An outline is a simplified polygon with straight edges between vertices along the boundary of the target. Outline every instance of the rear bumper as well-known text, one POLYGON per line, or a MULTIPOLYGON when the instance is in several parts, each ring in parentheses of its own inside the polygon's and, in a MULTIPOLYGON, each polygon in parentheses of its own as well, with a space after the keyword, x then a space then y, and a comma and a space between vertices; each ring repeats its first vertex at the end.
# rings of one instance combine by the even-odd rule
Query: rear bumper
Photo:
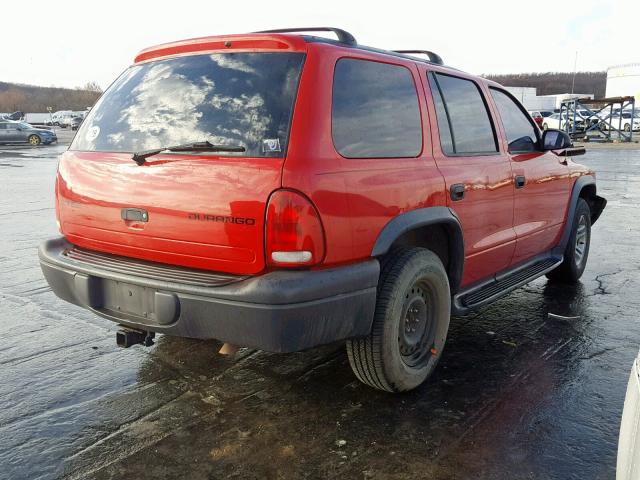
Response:
POLYGON ((88 309, 109 320, 132 327, 171 335, 198 338, 212 338, 231 343, 277 352, 297 351, 343 339, 366 335, 370 332, 375 305, 379 265, 376 259, 348 266, 316 271, 277 271, 254 277, 244 278, 219 286, 204 286, 131 274, 131 269, 113 267, 119 262, 127 262, 125 257, 113 257, 119 261, 103 266, 84 262, 68 257, 65 252, 74 247, 62 237, 44 242, 39 249, 40 263, 45 277, 56 295, 65 300, 88 309))

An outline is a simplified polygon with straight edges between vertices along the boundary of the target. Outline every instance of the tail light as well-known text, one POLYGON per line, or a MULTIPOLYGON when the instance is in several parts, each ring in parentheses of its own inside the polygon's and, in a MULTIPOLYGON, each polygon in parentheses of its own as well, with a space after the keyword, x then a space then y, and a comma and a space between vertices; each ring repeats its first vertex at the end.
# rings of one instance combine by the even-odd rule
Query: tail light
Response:
POLYGON ((61 225, 60 218, 59 197, 58 174, 59 173, 56 174, 55 187, 54 185, 55 191, 55 207, 56 225, 59 232, 59 233, 63 235, 62 227, 61 225))
POLYGON ((265 234, 267 263, 274 266, 281 266, 290 267, 315 265, 321 262, 324 256, 324 234, 322 224, 318 213, 311 201, 297 192, 285 189, 276 191, 271 195, 267 208, 265 234))

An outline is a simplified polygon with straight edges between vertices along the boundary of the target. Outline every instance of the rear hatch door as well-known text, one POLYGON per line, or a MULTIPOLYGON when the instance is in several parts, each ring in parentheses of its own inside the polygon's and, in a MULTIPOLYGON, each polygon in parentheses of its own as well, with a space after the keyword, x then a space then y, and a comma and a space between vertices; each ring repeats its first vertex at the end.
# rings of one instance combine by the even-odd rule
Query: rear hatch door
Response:
POLYGON ((270 193, 281 186, 281 174, 298 83, 304 59, 304 53, 253 52, 197 55, 190 55, 134 65, 121 76, 100 99, 81 126, 69 150, 61 157, 57 182, 58 214, 63 234, 73 243, 86 248, 158 262, 238 274, 254 274, 264 269, 264 225, 265 209, 270 193), (244 147, 244 151, 236 153, 165 152, 149 157, 142 166, 132 160, 132 153, 180 144, 204 141, 219 145, 244 147))

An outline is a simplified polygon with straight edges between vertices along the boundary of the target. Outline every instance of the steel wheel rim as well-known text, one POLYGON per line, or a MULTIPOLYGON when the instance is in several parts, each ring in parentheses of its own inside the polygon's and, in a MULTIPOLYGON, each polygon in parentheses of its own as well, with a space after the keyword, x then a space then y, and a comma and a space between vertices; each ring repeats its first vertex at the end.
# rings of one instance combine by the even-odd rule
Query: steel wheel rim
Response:
POLYGON ((586 253, 587 243, 587 223, 585 215, 581 215, 578 224, 576 235, 574 251, 574 257, 576 265, 580 267, 582 263, 586 253))
POLYGON ((399 325, 398 340, 399 351, 403 362, 410 367, 421 367, 430 356, 435 332, 434 310, 432 306, 434 304, 431 291, 424 282, 416 281, 407 292, 405 296, 401 320, 399 325))

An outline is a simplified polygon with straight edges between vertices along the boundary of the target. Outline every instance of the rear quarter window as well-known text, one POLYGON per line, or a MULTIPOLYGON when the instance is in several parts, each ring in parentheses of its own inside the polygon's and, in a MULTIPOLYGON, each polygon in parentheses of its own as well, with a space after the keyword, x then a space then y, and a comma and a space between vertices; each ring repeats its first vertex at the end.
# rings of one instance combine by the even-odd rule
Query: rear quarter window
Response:
POLYGON ((336 63, 333 86, 332 115, 332 135, 335 148, 345 158, 390 158, 415 157, 419 155, 422 149, 422 127, 417 92, 411 72, 406 67, 358 59, 343 58, 336 63))

